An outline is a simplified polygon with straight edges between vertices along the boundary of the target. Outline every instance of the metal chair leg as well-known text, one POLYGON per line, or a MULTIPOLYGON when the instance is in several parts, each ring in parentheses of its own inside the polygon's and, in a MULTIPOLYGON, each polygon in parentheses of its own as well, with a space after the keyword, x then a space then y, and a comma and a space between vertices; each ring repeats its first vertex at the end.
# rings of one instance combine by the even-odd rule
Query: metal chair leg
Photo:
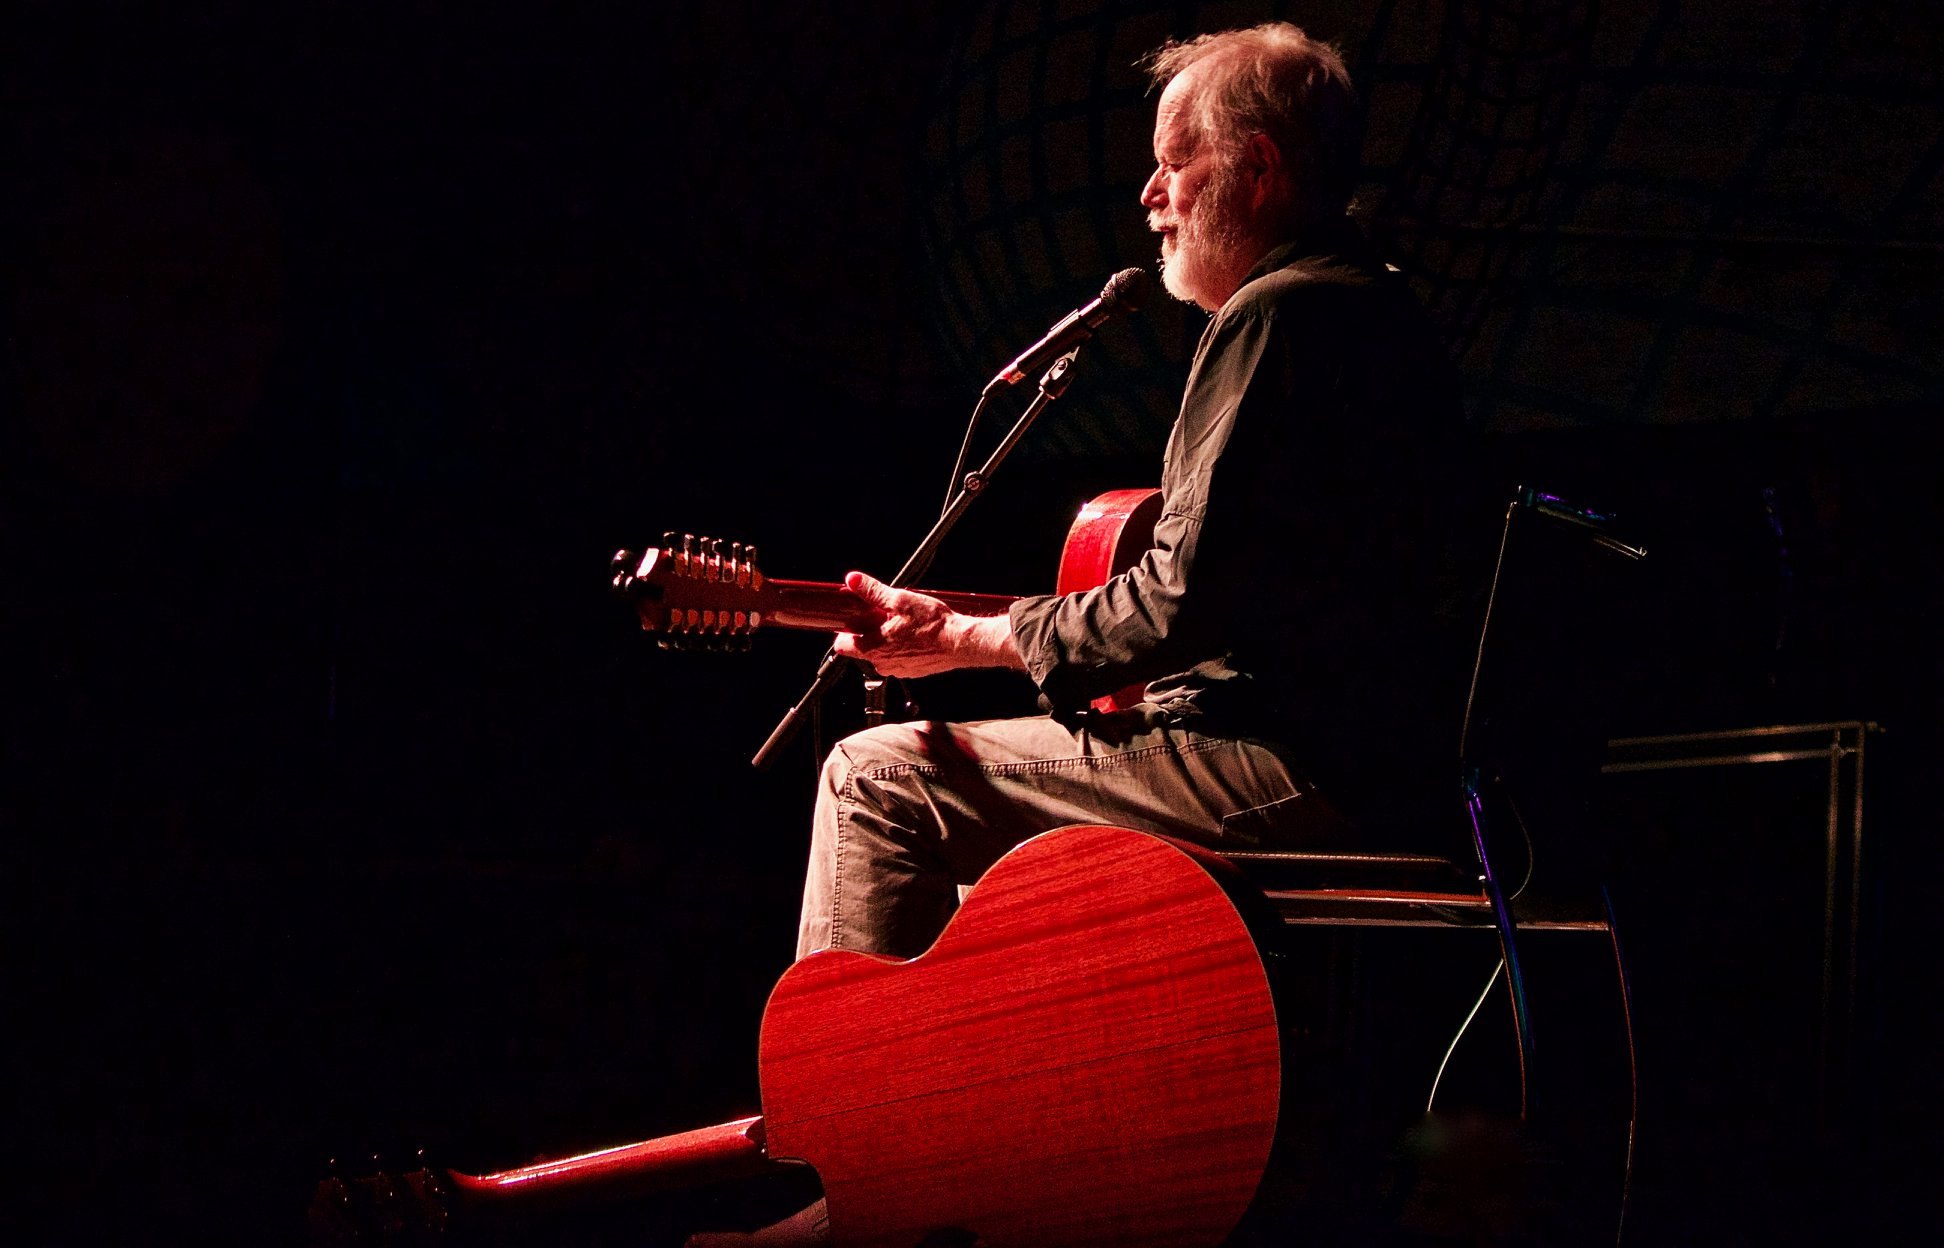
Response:
POLYGON ((1476 771, 1464 778, 1464 794, 1471 825, 1475 852, 1479 863, 1481 885, 1491 905, 1506 970, 1520 1061, 1520 1120, 1529 1118, 1531 1077, 1534 1061, 1534 1044, 1529 1017, 1523 970, 1516 946, 1515 924, 1509 903, 1497 878, 1488 849, 1487 818, 1476 771))

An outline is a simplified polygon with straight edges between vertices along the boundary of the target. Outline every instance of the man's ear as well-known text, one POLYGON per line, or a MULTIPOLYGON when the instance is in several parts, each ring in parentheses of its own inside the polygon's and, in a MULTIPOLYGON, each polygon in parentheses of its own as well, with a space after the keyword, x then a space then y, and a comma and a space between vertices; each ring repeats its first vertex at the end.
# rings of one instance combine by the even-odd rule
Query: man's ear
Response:
POLYGON ((1256 207, 1261 207, 1277 196, 1285 169, 1283 155, 1274 140, 1262 133, 1256 133, 1247 140, 1241 154, 1243 166, 1248 172, 1253 192, 1252 198, 1256 207))

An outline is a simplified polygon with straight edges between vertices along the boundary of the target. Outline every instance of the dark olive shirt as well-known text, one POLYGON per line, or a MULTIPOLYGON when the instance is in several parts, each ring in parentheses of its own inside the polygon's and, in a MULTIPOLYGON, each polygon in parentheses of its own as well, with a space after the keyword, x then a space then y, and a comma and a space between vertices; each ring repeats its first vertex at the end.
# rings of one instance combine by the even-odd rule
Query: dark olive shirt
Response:
POLYGON ((1348 221, 1272 249, 1210 322, 1200 341, 1162 467, 1163 512, 1151 548, 1135 567, 1092 591, 1024 599, 1010 610, 1014 638, 1048 711, 1066 715, 1129 683, 1147 682, 1147 699, 1198 730, 1284 742, 1348 811, 1390 789, 1428 783, 1453 791, 1462 690, 1465 565, 1454 543, 1463 478, 1461 410, 1453 371, 1430 323, 1401 278, 1386 269, 1348 221))

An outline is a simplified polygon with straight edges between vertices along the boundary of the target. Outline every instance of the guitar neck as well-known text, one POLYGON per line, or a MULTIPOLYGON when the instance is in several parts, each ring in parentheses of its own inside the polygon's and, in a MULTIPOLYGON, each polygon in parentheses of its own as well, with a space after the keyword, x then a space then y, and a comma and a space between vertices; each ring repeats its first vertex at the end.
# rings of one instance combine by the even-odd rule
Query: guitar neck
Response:
POLYGON ((499 1226, 507 1215, 690 1189, 704 1185, 786 1172, 795 1165, 772 1160, 765 1150, 765 1120, 758 1116, 678 1134, 486 1174, 427 1168, 359 1177, 326 1179, 315 1191, 310 1209, 311 1241, 320 1248, 370 1248, 375 1244, 440 1243, 454 1221, 467 1230, 499 1226))
MULTIPOLYGON (((765 586, 775 594, 764 617, 765 624, 788 628, 827 632, 852 632, 869 627, 873 617, 858 598, 841 584, 834 583, 770 579, 765 586)), ((1017 600, 1014 596, 931 590, 917 591, 939 599, 956 612, 978 616, 1002 615, 1017 600)))
POLYGON ((593 1197, 637 1196, 750 1177, 786 1168, 765 1153, 763 1119, 758 1116, 674 1135, 484 1175, 443 1170, 443 1178, 465 1203, 497 1206, 536 1204, 593 1197))
MULTIPOLYGON (((643 630, 660 635, 665 646, 742 644, 766 625, 821 632, 867 632, 875 626, 877 614, 839 583, 774 579, 760 569, 754 546, 668 533, 659 547, 617 551, 610 562, 611 585, 635 606, 643 630)), ((1059 594, 1089 588, 1131 565, 1148 548, 1160 500, 1159 490, 1124 490, 1101 495, 1083 508, 1069 533, 1061 567, 1059 594)), ((988 617, 1003 615, 1017 600, 1014 596, 921 590, 959 613, 988 617)), ((1126 691, 1116 697, 1116 706, 1136 700, 1126 691)))

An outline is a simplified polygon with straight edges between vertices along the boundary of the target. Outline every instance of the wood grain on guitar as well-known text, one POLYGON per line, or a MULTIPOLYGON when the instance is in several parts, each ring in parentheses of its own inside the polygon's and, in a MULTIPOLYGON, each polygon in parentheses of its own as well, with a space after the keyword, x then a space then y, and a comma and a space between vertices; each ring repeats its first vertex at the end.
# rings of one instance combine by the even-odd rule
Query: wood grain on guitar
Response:
POLYGON ((904 1248, 926 1240, 1000 1245, 1204 1245, 1219 1242, 1241 1217, 1263 1174, 1277 1120, 1281 1068, 1276 1013, 1258 944, 1201 853, 1159 838, 1116 828, 1082 827, 1048 833, 1007 854, 982 880, 931 950, 908 964, 831 950, 786 971, 765 1012, 759 1058, 770 1155, 808 1160, 824 1183, 836 1243, 904 1248))

